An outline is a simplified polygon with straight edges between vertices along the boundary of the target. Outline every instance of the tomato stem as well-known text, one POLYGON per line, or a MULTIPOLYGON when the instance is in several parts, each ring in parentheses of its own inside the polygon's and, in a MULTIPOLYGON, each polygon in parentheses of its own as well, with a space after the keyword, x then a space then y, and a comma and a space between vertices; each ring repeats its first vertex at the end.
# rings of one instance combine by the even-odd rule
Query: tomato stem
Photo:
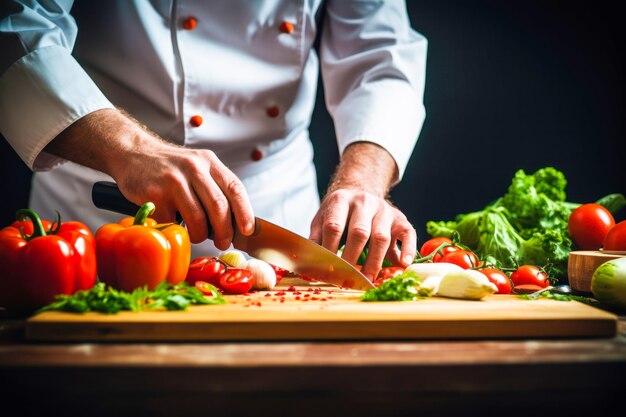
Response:
POLYGON ((30 209, 19 209, 16 213, 16 219, 22 222, 25 218, 29 218, 33 224, 33 232, 31 236, 24 236, 26 240, 31 240, 37 237, 43 236, 47 235, 44 228, 40 218, 37 213, 30 209))
POLYGON ((428 255, 426 256, 414 259, 413 263, 419 263, 426 262, 433 259, 434 255, 438 253, 445 247, 449 246, 453 246, 455 245, 445 242, 444 242, 440 245, 428 255))
POLYGON ((156 206, 151 202, 146 202, 139 208, 134 219, 133 225, 143 225, 146 221, 149 216, 154 213, 156 206))

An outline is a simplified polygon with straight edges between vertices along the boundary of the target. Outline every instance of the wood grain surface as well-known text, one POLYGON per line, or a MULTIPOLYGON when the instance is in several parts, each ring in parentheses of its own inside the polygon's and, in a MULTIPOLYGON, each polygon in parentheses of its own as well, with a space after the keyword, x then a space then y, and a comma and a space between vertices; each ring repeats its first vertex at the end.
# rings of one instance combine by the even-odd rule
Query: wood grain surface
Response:
POLYGON ((626 252, 619 253, 617 252, 590 251, 573 251, 569 253, 568 262, 568 278, 569 284, 574 290, 585 292, 591 292, 591 282, 594 271, 603 263, 615 259, 626 256, 626 252))
POLYGON ((273 291, 261 291, 245 296, 227 296, 228 304, 213 306, 193 306, 183 312, 123 312, 113 315, 95 313, 79 314, 56 312, 46 312, 28 319, 26 323, 26 338, 34 340, 75 341, 213 341, 246 340, 404 340, 445 339, 590 337, 610 337, 616 334, 617 316, 578 302, 566 302, 543 299, 529 301, 510 295, 494 295, 479 301, 460 300, 436 297, 410 302, 390 302, 368 303, 359 301, 360 292, 343 290, 302 281, 295 282, 285 279, 273 291), (293 283, 299 284, 292 291, 286 289, 293 283))

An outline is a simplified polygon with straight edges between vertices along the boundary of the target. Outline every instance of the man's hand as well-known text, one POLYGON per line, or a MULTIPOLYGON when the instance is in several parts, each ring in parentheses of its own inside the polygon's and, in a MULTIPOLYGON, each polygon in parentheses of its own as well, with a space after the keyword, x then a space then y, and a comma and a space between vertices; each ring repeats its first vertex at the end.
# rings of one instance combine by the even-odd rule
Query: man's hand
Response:
POLYGON ((250 235, 254 229, 254 215, 245 188, 241 182, 216 156, 212 151, 186 148, 166 142, 127 115, 118 110, 104 109, 90 114, 82 118, 63 131, 44 149, 48 152, 108 174, 115 180, 126 198, 139 205, 151 200, 156 206, 155 217, 158 222, 174 222, 176 212, 180 213, 187 226, 192 242, 198 243, 208 238, 209 224, 213 231, 212 237, 217 248, 224 250, 230 245, 233 237, 232 216, 243 235, 250 235))
POLYGON ((356 143, 349 146, 344 152, 340 163, 318 212, 312 222, 310 239, 337 253, 342 235, 347 230, 346 246, 341 257, 354 265, 365 246, 369 242, 368 257, 360 271, 372 281, 378 273, 385 258, 397 265, 405 266, 411 263, 416 253, 417 239, 415 230, 404 214, 385 199, 393 181, 397 176, 397 170, 394 160, 383 148, 371 143, 356 143), (401 242, 401 251, 396 245, 401 242))

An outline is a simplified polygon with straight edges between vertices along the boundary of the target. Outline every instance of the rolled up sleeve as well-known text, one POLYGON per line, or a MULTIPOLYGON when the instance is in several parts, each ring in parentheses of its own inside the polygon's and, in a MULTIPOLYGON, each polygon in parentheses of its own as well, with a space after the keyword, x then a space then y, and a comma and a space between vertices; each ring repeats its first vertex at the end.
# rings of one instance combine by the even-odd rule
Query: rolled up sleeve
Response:
POLYGON ((399 175, 397 182, 402 178, 425 119, 425 109, 423 103, 426 63, 427 39, 411 28, 404 1, 395 0, 371 0, 349 1, 328 1, 321 42, 321 55, 322 75, 327 108, 333 118, 340 153, 351 143, 362 141, 376 143, 388 151, 396 162, 399 175))
POLYGON ((47 170, 64 161, 43 151, 44 147, 62 131, 80 118, 96 110, 114 107, 99 89, 71 54, 76 35, 76 24, 69 14, 72 2, 52 1, 30 2, 7 2, 0 13, 0 48, 11 52, 4 55, 0 63, 4 71, 0 77, 0 132, 26 164, 34 171, 47 170))

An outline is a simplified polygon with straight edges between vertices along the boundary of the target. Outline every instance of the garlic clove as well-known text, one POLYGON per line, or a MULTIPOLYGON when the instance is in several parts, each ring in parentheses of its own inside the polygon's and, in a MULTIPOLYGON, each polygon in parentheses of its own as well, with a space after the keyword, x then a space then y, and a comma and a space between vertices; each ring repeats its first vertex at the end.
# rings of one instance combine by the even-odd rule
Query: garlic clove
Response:
POLYGON ((260 290, 272 289, 276 284, 277 280, 276 273, 269 263, 259 259, 251 258, 245 263, 244 268, 252 272, 254 278, 253 283, 253 289, 260 290))

